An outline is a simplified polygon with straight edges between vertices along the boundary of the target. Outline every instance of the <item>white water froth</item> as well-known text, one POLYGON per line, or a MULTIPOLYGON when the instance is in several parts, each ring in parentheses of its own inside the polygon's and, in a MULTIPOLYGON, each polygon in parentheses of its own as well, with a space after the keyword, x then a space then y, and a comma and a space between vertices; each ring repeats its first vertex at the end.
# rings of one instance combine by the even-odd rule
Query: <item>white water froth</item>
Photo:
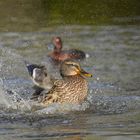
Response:
POLYGON ((0 88, 0 106, 3 107, 3 110, 9 109, 14 110, 21 112, 28 112, 40 115, 43 114, 54 114, 67 113, 71 111, 82 111, 89 110, 93 112, 104 113, 108 114, 121 113, 127 112, 129 110, 138 109, 140 106, 140 97, 136 96, 132 96, 128 97, 124 96, 102 96, 92 95, 94 94, 90 92, 88 97, 87 100, 80 105, 76 104, 65 104, 67 103, 62 104, 54 103, 46 107, 36 101, 33 101, 29 99, 25 99, 18 94, 19 93, 14 92, 11 94, 7 94, 9 93, 3 90, 5 89, 0 88))
MULTIPOLYGON (((12 93, 10 93, 4 89, 4 85, 2 88, 2 86, 0 88, 0 107, 4 110, 14 110, 22 112, 33 112, 39 114, 48 114, 61 113, 65 113, 71 111, 80 111, 85 110, 89 107, 89 103, 88 102, 84 102, 84 103, 80 105, 76 104, 61 104, 61 105, 57 103, 52 104, 47 107, 36 101, 33 101, 27 98, 28 99, 24 99, 20 94, 15 91, 12 90, 12 93)), ((0 85, 1 85, 3 85, 2 79, 0 85)))

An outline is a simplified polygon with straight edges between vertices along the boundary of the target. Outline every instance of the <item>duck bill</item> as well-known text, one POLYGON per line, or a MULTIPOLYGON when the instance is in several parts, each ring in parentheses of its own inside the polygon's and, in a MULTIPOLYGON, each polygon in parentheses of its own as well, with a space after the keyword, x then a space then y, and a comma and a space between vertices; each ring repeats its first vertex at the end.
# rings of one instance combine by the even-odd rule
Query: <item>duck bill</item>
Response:
POLYGON ((88 77, 92 77, 92 74, 88 73, 82 69, 80 71, 81 76, 82 75, 88 77))

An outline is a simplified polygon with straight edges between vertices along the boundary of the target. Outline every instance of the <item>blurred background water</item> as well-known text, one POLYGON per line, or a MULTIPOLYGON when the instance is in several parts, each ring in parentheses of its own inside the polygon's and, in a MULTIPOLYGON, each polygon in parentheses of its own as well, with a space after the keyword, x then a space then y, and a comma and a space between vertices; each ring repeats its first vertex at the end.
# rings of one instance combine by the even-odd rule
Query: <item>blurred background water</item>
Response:
POLYGON ((56 140, 54 139, 69 140, 95 140, 99 139, 104 140, 117 140, 121 139, 134 140, 140 138, 140 65, 140 4, 139 0, 93 0, 80 1, 72 0, 14 0, 1 0, 0 3, 0 98, 0 139, 16 139, 14 140, 26 139, 37 140, 42 139, 56 140), (24 59, 32 63, 46 63, 50 72, 52 68, 46 57, 49 52, 47 46, 51 41, 53 36, 61 36, 64 43, 65 49, 73 48, 77 48, 86 52, 90 56, 81 62, 82 67, 94 75, 93 79, 89 79, 89 94, 87 100, 83 104, 78 106, 64 105, 60 106, 55 104, 47 108, 41 108, 36 104, 31 103, 29 99, 33 91, 31 82, 24 64, 24 59))

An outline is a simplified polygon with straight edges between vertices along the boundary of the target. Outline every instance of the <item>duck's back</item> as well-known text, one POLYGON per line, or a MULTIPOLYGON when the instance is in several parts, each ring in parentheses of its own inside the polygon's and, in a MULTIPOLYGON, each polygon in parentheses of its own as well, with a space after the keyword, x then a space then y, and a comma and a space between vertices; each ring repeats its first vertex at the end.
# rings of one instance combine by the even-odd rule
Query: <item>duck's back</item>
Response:
POLYGON ((75 59, 84 59, 85 57, 85 53, 83 51, 75 49, 69 49, 71 50, 65 50, 61 52, 65 54, 66 54, 70 57, 68 58, 75 59))
POLYGON ((53 102, 64 103, 81 103, 86 98, 88 89, 87 81, 82 77, 78 76, 74 76, 76 77, 70 77, 64 80, 59 80, 55 81, 54 85, 53 87, 42 101, 43 103, 47 105, 53 102))
POLYGON ((49 58, 50 56, 53 60, 58 61, 63 61, 67 59, 84 59, 85 57, 85 53, 82 51, 74 49, 70 49, 72 50, 65 50, 58 52, 54 52, 50 54, 49 53, 49 58))

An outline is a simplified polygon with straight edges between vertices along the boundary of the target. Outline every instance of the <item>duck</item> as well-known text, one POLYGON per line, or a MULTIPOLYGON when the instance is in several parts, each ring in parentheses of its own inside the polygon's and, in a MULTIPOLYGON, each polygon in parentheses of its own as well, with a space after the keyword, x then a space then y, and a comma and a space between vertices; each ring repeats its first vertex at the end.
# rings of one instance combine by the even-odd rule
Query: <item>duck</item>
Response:
POLYGON ((65 50, 63 50, 63 45, 62 41, 60 37, 54 37, 52 40, 52 44, 54 47, 54 48, 53 52, 49 53, 48 56, 49 57, 56 63, 62 62, 63 61, 67 59, 71 59, 80 60, 84 59, 86 56, 86 55, 83 51, 75 49, 65 50))
MULTIPOLYGON (((79 63, 74 60, 68 59, 62 62, 60 66, 60 74, 62 77, 62 79, 57 79, 53 82, 53 86, 52 87, 49 91, 39 98, 38 99, 39 102, 45 106, 47 106, 53 103, 62 103, 79 104, 83 102, 86 98, 88 93, 88 83, 86 79, 86 77, 92 77, 92 74, 89 73, 82 69, 79 63)), ((44 82, 43 78, 41 81, 44 82)), ((41 84, 44 85, 46 84, 41 84)))
POLYGON ((32 95, 31 99, 35 99, 38 98, 39 95, 46 90, 48 90, 52 88, 53 84, 54 78, 53 76, 48 74, 47 67, 43 65, 33 64, 31 64, 26 61, 25 60, 25 64, 28 71, 30 77, 34 84, 33 88, 35 91, 32 95))

